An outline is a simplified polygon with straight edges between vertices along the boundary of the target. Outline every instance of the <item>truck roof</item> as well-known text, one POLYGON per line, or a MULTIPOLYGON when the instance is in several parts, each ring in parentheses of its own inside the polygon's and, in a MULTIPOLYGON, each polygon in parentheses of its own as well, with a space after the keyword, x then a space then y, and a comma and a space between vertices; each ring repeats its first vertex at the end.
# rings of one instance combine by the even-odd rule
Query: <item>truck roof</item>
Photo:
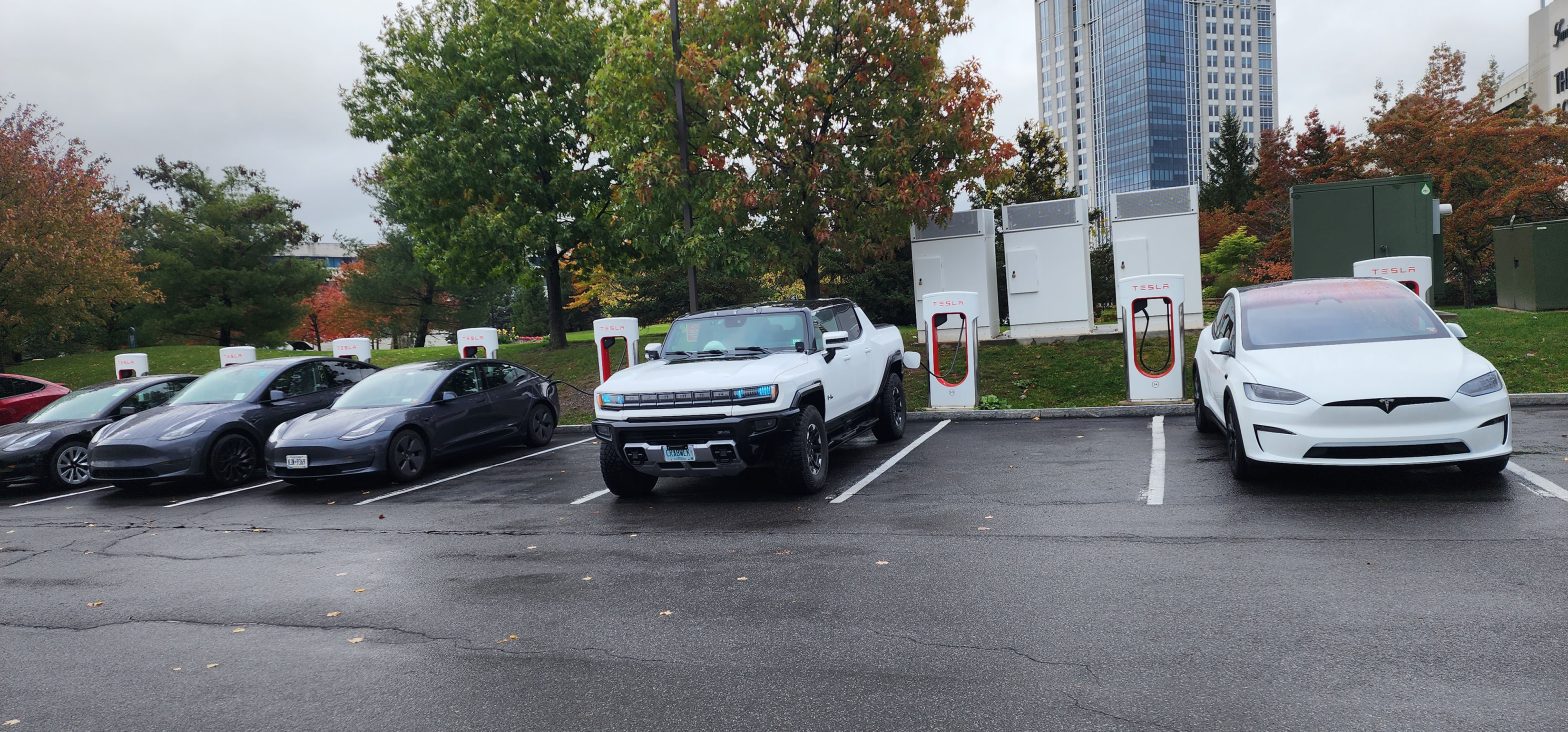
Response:
POLYGON ((811 300, 784 300, 749 304, 690 313, 683 317, 751 314, 773 312, 814 311, 833 306, 854 304, 852 300, 845 298, 823 298, 811 300))

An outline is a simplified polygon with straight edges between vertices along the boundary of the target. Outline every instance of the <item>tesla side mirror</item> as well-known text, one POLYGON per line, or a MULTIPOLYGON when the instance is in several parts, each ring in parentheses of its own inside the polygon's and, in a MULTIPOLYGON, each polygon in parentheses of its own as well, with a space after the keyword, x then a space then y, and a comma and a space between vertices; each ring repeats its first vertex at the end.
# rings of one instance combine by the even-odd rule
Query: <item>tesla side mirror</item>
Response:
POLYGON ((658 360, 662 358, 662 347, 660 344, 653 343, 646 345, 644 351, 645 355, 645 359, 650 361, 654 360, 658 360))
POLYGON ((450 391, 443 391, 438 395, 437 400, 439 402, 447 402, 457 399, 457 393, 450 391))
POLYGON ((283 390, 275 389, 270 389, 267 396, 267 401, 272 402, 281 401, 285 399, 287 395, 283 390))
POLYGON ((125 405, 118 409, 115 416, 118 418, 123 418, 133 415, 138 412, 135 406, 125 405))
POLYGON ((824 334, 824 340, 827 350, 831 351, 844 349, 848 347, 849 335, 847 331, 832 331, 824 334))
POLYGON ((902 359, 904 368, 911 370, 918 370, 921 366, 920 355, 915 352, 907 351, 903 353, 902 359))
POLYGON ((1233 341, 1229 338, 1220 338, 1214 340, 1211 345, 1211 352, 1217 355, 1234 356, 1234 350, 1233 341))
POLYGON ((1457 339, 1465 339, 1468 337, 1466 331, 1458 323, 1446 323, 1445 325, 1450 333, 1457 339))

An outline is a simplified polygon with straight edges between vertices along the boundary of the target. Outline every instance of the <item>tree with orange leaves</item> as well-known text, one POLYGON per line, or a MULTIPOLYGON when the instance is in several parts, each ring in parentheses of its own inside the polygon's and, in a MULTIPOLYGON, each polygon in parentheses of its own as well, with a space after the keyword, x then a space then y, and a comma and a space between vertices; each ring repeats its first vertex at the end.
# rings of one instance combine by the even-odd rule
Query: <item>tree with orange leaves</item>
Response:
POLYGON ((361 267, 357 261, 342 265, 338 275, 323 283, 309 296, 299 303, 305 314, 302 320, 290 333, 290 339, 310 342, 319 350, 324 350, 324 345, 335 339, 370 334, 371 317, 347 298, 343 286, 343 278, 351 275, 361 267))

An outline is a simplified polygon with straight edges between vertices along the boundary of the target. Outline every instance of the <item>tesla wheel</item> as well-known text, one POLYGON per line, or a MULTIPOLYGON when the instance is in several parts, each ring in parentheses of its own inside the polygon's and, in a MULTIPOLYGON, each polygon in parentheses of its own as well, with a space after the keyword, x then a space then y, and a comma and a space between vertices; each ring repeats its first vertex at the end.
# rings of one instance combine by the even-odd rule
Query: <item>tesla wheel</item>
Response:
POLYGON ((646 497, 651 493, 658 479, 656 476, 640 473, 627 464, 611 441, 600 442, 599 459, 603 482, 608 490, 617 497, 626 498, 646 497))
POLYGON ((1247 456, 1245 442, 1234 406, 1227 402, 1226 407, 1226 426, 1227 456, 1232 475, 1238 480, 1247 481, 1260 477, 1261 469, 1257 462, 1247 456))
POLYGON ((80 487, 91 481, 87 444, 74 440, 63 442, 50 453, 48 464, 50 469, 48 475, 50 481, 55 487, 65 489, 80 487))
POLYGON ((1458 464, 1459 469, 1468 474, 1479 475, 1493 475, 1503 472, 1511 459, 1507 456, 1492 458, 1463 462, 1458 464))
POLYGON ((878 402, 877 421, 873 428, 873 434, 879 442, 888 442, 900 439, 904 433, 907 416, 906 400, 901 375, 896 373, 890 373, 885 376, 878 402))
POLYGON ((787 492, 798 495, 810 495, 820 492, 825 486, 828 469, 828 450, 826 429, 821 415, 814 406, 808 405, 802 409, 797 426, 784 446, 779 462, 778 475, 782 486, 787 492))
POLYGON ((548 405, 541 403, 534 406, 530 411, 526 419, 524 427, 524 438, 525 444, 531 447, 539 447, 548 444, 553 437, 556 428, 557 420, 554 411, 548 405))
POLYGON ((1218 431, 1218 426, 1205 406, 1202 391, 1201 380, 1196 362, 1195 361, 1193 369, 1194 397, 1194 408, 1196 428, 1199 433, 1210 434, 1218 431))
POLYGON ((251 479, 258 468, 257 448, 250 439, 240 434, 230 434, 220 437, 211 449, 208 460, 208 477, 222 488, 235 487, 251 479))
POLYGON ((410 482, 418 478, 424 471, 428 463, 429 453, 426 441, 419 433, 411 429, 405 429, 395 433, 389 443, 387 456, 388 474, 391 480, 396 483, 410 482))

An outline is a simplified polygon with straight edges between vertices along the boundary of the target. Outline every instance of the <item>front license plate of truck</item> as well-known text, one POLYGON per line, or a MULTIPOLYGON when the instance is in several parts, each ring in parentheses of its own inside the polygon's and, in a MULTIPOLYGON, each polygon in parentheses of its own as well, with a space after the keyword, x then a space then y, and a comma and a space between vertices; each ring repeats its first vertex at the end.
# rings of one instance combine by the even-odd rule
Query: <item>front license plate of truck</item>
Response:
POLYGON ((286 467, 290 469, 304 469, 309 467, 307 455, 286 455, 286 467))
POLYGON ((665 462, 691 462, 695 461, 694 449, 687 447, 668 447, 664 448, 665 462))

